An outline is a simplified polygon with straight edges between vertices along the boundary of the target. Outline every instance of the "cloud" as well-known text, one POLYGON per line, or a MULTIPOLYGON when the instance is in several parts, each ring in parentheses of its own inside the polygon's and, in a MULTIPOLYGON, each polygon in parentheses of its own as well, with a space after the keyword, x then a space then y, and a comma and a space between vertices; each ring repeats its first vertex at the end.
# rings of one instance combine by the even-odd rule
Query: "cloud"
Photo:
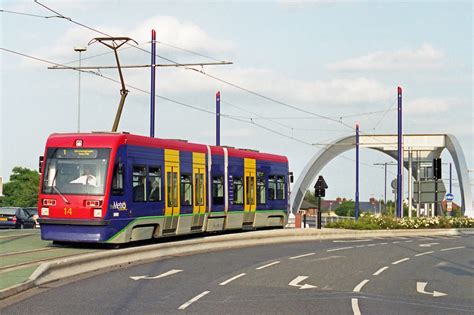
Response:
POLYGON ((444 55, 444 53, 436 49, 426 42, 416 49, 405 49, 394 51, 379 51, 362 56, 349 59, 338 62, 328 64, 327 69, 334 71, 377 71, 400 70, 407 70, 428 69, 438 67, 444 55))
POLYGON ((418 116, 424 114, 443 113, 448 111, 452 106, 453 100, 445 99, 423 98, 418 98, 410 101, 407 101, 404 107, 404 112, 408 115, 418 116))

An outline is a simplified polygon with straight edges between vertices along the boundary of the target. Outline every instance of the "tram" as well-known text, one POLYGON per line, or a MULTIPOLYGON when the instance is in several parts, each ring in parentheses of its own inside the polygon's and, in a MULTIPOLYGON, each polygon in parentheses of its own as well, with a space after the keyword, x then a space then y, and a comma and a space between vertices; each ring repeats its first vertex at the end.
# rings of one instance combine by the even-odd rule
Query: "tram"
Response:
POLYGON ((71 133, 50 135, 47 141, 44 156, 41 160, 41 181, 38 205, 42 239, 60 242, 103 243, 117 244, 177 235, 231 230, 254 229, 270 227, 281 228, 286 224, 289 210, 289 181, 288 162, 287 157, 228 147, 196 144, 181 140, 168 140, 123 133, 71 133))

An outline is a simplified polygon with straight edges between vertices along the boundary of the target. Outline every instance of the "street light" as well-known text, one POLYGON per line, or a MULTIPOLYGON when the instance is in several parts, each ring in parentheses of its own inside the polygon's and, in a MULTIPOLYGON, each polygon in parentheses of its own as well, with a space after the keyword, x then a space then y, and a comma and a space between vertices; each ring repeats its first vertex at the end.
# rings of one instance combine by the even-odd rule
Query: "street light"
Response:
MULTIPOLYGON (((77 128, 77 132, 80 132, 80 104, 81 84, 81 72, 79 69, 78 74, 78 101, 77 128)), ((79 52, 79 67, 81 67, 81 53, 87 50, 87 48, 85 47, 77 46, 79 47, 74 47, 74 51, 79 52)))

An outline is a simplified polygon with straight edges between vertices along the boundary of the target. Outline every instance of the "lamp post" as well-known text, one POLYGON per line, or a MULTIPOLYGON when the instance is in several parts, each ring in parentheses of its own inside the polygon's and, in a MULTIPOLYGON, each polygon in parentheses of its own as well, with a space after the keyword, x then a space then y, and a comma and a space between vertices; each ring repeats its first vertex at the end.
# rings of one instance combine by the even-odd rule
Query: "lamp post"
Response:
MULTIPOLYGON (((82 71, 78 70, 78 104, 77 123, 77 132, 80 132, 80 105, 81 85, 81 72, 82 71)), ((78 52, 79 54, 79 69, 81 66, 81 56, 82 52, 86 51, 88 49, 85 47, 77 46, 79 47, 74 47, 74 51, 78 52)))

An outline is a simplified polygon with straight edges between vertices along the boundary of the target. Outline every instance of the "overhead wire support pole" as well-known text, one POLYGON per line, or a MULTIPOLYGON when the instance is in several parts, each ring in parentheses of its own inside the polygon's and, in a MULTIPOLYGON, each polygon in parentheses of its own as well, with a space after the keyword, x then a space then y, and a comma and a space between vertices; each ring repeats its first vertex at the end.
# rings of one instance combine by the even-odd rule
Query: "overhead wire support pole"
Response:
POLYGON ((150 137, 154 139, 155 127, 155 90, 156 66, 155 68, 156 60, 156 33, 154 29, 152 29, 151 55, 151 77, 150 100, 150 137))
POLYGON ((216 94, 216 146, 220 146, 220 92, 219 90, 216 94))
POLYGON ((403 143, 402 120, 402 87, 397 87, 398 95, 398 158, 397 163, 398 161, 397 170, 398 168, 397 175, 397 217, 401 218, 403 215, 403 172, 403 143))
POLYGON ((112 133, 117 131, 121 116, 125 100, 126 97, 129 91, 126 89, 122 72, 120 65, 117 49, 118 49, 123 45, 129 41, 133 41, 137 45, 139 44, 132 39, 128 37, 97 37, 90 41, 88 45, 98 42, 113 50, 115 55, 121 84, 122 87, 120 91, 121 97, 118 108, 116 114, 112 129, 112 133), (112 44, 108 44, 107 42, 112 42, 112 44))
POLYGON ((359 216, 359 148, 360 144, 359 139, 359 124, 356 124, 356 183, 355 202, 355 219, 358 220, 359 216))

